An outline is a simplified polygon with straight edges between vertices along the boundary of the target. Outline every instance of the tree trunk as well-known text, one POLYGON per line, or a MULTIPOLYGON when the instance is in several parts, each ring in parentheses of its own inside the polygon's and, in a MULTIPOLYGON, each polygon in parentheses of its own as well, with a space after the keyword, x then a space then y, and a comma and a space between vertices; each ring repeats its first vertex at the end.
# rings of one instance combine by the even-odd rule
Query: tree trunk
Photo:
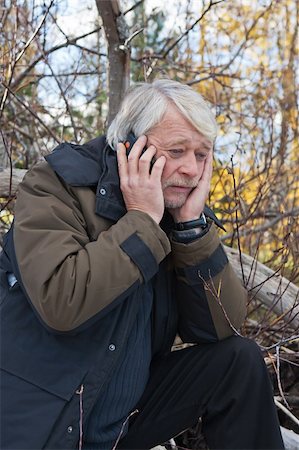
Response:
POLYGON ((108 46, 108 110, 107 125, 109 125, 115 116, 125 92, 129 86, 130 76, 130 49, 126 42, 128 35, 126 23, 121 14, 119 4, 117 0, 96 0, 97 8, 102 19, 108 46))

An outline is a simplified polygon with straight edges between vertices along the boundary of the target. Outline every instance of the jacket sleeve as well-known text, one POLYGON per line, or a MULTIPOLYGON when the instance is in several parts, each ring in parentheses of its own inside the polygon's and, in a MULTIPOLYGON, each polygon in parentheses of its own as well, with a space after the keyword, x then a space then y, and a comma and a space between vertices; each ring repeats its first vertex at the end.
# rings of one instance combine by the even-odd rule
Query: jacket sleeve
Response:
MULTIPOLYGON (((22 283, 33 307, 42 321, 51 329, 66 332, 90 323, 90 319, 107 312, 126 297, 138 285, 149 280, 158 270, 158 265, 170 251, 170 244, 167 236, 147 214, 136 211, 127 212, 119 221, 111 226, 111 222, 98 217, 91 220, 98 220, 97 228, 105 224, 102 232, 98 232, 92 240, 89 236, 86 209, 84 202, 85 194, 79 199, 58 178, 46 162, 34 167, 26 176, 19 189, 15 211, 14 244, 17 261, 22 283)), ((89 188, 79 188, 88 194, 93 195, 89 188)), ((92 204, 89 215, 95 216, 92 204)))
POLYGON ((179 334, 183 341, 191 343, 215 342, 231 335, 241 326, 246 314, 246 307, 247 293, 231 267, 216 231, 216 227, 213 223, 209 232, 199 239, 187 244, 172 242, 172 248, 177 281, 177 297, 179 313, 179 334))

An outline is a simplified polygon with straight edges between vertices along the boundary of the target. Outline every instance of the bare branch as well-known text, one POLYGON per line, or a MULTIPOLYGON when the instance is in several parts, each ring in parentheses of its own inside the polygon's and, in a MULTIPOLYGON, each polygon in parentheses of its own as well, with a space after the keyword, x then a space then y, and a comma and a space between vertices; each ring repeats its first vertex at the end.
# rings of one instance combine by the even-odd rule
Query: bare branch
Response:
MULTIPOLYGON (((50 9, 53 4, 54 0, 51 0, 51 1, 45 13, 36 29, 28 40, 23 48, 19 53, 15 59, 10 65, 9 75, 8 86, 10 86, 14 71, 14 69, 17 63, 22 57, 34 39, 41 28, 48 14, 50 9)), ((1 102, 0 109, 0 116, 1 118, 4 108, 7 98, 9 90, 6 88, 3 95, 1 102)))
POLYGON ((0 82, 15 99, 28 111, 30 112, 30 113, 47 131, 58 144, 60 143, 60 141, 53 132, 40 118, 29 106, 16 95, 8 85, 2 81, 0 79, 0 82))
POLYGON ((178 37, 175 41, 163 54, 163 58, 165 58, 177 45, 181 40, 189 34, 189 32, 193 30, 194 28, 203 18, 209 11, 212 7, 216 5, 225 1, 226 0, 220 0, 215 2, 211 1, 210 1, 209 5, 204 11, 198 19, 183 33, 178 37))
MULTIPOLYGON (((249 235, 253 233, 260 233, 265 231, 271 228, 277 223, 282 220, 288 217, 295 217, 299 216, 299 208, 296 208, 292 209, 285 212, 275 216, 272 220, 267 221, 261 225, 253 228, 247 229, 239 230, 238 235, 243 237, 249 235)), ((234 236, 234 232, 221 236, 221 240, 224 241, 230 239, 234 236)), ((248 217, 239 221, 239 225, 248 223, 248 217)), ((259 217, 256 213, 253 217, 253 218, 257 218, 259 217)), ((260 215, 261 218, 264 215, 260 215)))
POLYGON ((54 0, 51 0, 51 1, 48 7, 47 8, 46 13, 45 13, 36 29, 32 35, 28 40, 22 50, 20 51, 15 60, 15 64, 19 61, 26 51, 40 30, 45 21, 50 9, 52 6, 54 2, 54 0))
POLYGON ((45 55, 45 61, 55 80, 57 84, 66 107, 66 109, 70 118, 73 129, 75 140, 77 143, 79 142, 77 129, 71 109, 65 93, 59 80, 59 79, 54 72, 49 62, 47 57, 45 55))
POLYGON ((123 12, 123 16, 124 16, 138 7, 142 4, 144 0, 139 0, 138 2, 131 7, 125 11, 123 12))
MULTIPOLYGON (((243 41, 237 50, 228 63, 224 65, 220 71, 214 74, 216 75, 213 76, 221 76, 222 72, 226 71, 232 64, 240 54, 243 49, 248 43, 251 32, 253 31, 256 26, 258 22, 272 7, 272 1, 269 6, 263 11, 261 13, 253 22, 248 30, 246 31, 245 36, 243 41)), ((192 81, 188 83, 190 86, 201 82, 204 79, 198 79, 192 81)))
MULTIPOLYGON (((66 40, 66 41, 61 44, 54 46, 48 50, 38 56, 20 75, 10 86, 12 90, 15 90, 18 86, 29 74, 39 62, 43 60, 44 56, 48 56, 54 52, 63 48, 70 46, 76 45, 77 41, 97 32, 102 28, 100 27, 95 28, 97 29, 92 30, 92 31, 71 39, 66 40)), ((108 55, 100 53, 100 56, 106 56, 108 55)))

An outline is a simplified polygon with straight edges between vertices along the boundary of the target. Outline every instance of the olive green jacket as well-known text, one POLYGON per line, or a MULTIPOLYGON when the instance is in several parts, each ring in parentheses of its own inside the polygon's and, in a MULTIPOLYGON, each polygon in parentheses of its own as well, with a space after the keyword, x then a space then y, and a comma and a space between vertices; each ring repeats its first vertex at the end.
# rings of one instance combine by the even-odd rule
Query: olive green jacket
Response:
POLYGON ((1 363, 1 449, 74 449, 79 443, 81 418, 84 426, 109 377, 117 369, 141 303, 150 291, 153 297, 152 316, 152 357, 169 352, 177 332, 185 342, 200 343, 212 343, 232 335, 241 325, 246 313, 246 293, 228 261, 213 224, 206 235, 188 244, 173 241, 171 231, 174 223, 166 212, 159 226, 147 214, 137 211, 127 212, 119 187, 116 156, 103 137, 82 146, 63 144, 43 161, 29 171, 19 188, 15 211, 14 225, 5 237, 3 251, 0 255, 1 363), (81 396, 84 404, 83 418, 81 410, 81 396))

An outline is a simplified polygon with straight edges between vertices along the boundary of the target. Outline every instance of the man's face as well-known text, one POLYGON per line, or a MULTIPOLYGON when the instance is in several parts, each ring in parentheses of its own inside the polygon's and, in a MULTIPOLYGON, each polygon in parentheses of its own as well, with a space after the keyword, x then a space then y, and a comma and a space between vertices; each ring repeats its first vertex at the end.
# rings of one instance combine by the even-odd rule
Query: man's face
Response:
POLYGON ((166 162, 162 176, 162 186, 165 204, 165 208, 180 208, 186 201, 188 196, 194 187, 196 187, 203 173, 205 162, 208 152, 212 152, 212 142, 197 131, 192 124, 188 122, 175 106, 170 105, 162 121, 147 133, 147 146, 153 145, 157 148, 156 159, 163 154, 166 158, 166 162))

